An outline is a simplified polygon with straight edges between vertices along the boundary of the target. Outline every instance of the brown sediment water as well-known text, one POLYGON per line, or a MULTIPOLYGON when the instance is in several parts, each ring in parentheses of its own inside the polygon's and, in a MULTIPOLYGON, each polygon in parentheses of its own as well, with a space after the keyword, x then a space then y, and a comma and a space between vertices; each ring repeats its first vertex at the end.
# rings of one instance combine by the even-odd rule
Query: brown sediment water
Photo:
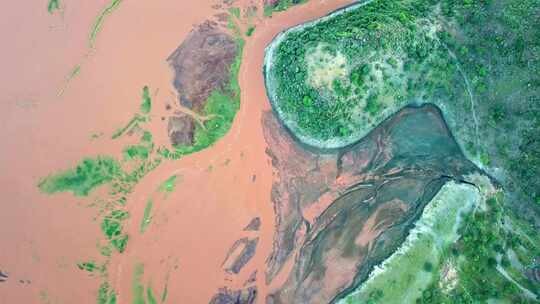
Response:
MULTIPOLYGON (((75 263, 100 258, 95 245, 102 237, 95 209, 84 207, 92 202, 92 198, 80 198, 67 194, 44 195, 36 186, 40 178, 57 171, 74 166, 82 157, 105 154, 119 157, 124 141, 110 141, 110 134, 127 122, 138 109, 142 86, 148 85, 155 97, 150 128, 158 145, 167 143, 165 103, 170 97, 172 72, 165 60, 193 28, 216 14, 215 1, 179 1, 167 0, 156 2, 125 1, 105 20, 94 50, 88 50, 88 37, 95 18, 109 1, 95 1, 65 1, 63 14, 49 15, 42 2, 13 2, 5 9, 0 32, 7 42, 2 51, 0 81, 4 95, 0 108, 0 137, 3 141, 0 156, 0 188, 3 195, 0 216, 0 271, 9 274, 8 281, 0 283, 0 303, 95 303, 100 278, 88 275, 77 268, 75 263), (66 85, 67 76, 76 65, 81 65, 80 73, 66 85), (104 136, 91 140, 91 134, 103 132, 104 136), (57 94, 65 86, 63 95, 57 94)), ((275 215, 270 199, 272 168, 265 153, 266 145, 261 128, 261 114, 270 108, 266 95, 262 72, 264 49, 279 31, 322 16, 353 1, 348 0, 312 1, 255 22, 256 30, 246 41, 239 78, 241 90, 241 107, 229 133, 212 147, 176 161, 165 162, 142 180, 127 199, 131 215, 127 229, 131 238, 126 253, 114 255, 109 269, 110 281, 118 293, 118 303, 131 303, 133 270, 136 263, 144 263, 143 285, 150 284, 158 295, 168 283, 168 303, 207 303, 219 287, 240 288, 254 270, 258 270, 257 285, 259 292, 258 302, 262 303, 268 290, 264 282, 265 262, 272 248, 275 215), (260 236, 256 254, 236 278, 224 272, 221 264, 230 246, 247 233, 241 230, 256 216, 260 216, 262 224, 259 232, 249 234, 260 236), (147 200, 155 196, 152 223, 143 235, 138 231, 147 200), (164 198, 155 192, 159 185, 173 174, 181 175, 174 191, 164 198)))

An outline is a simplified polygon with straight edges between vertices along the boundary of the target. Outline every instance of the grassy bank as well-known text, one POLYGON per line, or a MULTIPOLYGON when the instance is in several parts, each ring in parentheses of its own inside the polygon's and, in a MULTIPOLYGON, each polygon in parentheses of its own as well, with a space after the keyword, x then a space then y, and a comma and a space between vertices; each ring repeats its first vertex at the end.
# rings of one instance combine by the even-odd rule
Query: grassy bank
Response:
POLYGON ((534 264, 533 260, 540 252, 540 235, 532 232, 526 222, 512 215, 512 211, 504 207, 502 193, 493 191, 484 178, 476 178, 479 191, 473 186, 450 183, 444 186, 428 206, 402 247, 380 266, 360 288, 346 297, 340 302, 349 304, 364 303, 535 303, 534 299, 540 292, 540 288, 528 279, 525 274, 526 269, 534 264))

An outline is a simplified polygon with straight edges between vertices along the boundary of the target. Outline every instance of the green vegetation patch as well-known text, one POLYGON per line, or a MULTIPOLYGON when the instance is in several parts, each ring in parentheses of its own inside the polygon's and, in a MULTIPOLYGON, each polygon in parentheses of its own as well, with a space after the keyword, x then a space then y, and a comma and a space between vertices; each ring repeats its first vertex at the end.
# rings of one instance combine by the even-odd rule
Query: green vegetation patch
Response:
POLYGON ((246 36, 248 37, 252 36, 252 35, 254 32, 256 28, 254 25, 250 25, 246 31, 246 36))
POLYGON ((178 177, 178 175, 173 175, 170 177, 162 183, 159 187, 159 191, 165 193, 169 193, 174 192, 176 185, 178 177))
POLYGON ((130 145, 125 148, 123 152, 125 159, 140 159, 144 160, 148 158, 151 152, 151 148, 145 145, 130 145))
POLYGON ((87 196, 92 190, 121 176, 123 172, 118 162, 112 158, 104 156, 99 156, 95 158, 85 158, 73 169, 69 169, 63 172, 51 175, 41 180, 38 186, 41 191, 48 193, 65 192, 69 191, 78 196, 87 196))
POLYGON ((161 297, 161 303, 163 303, 167 300, 168 294, 168 278, 169 280, 168 274, 166 280, 164 287, 163 288, 163 289, 161 297))
POLYGON ((92 26, 89 38, 89 45, 91 49, 95 46, 95 42, 97 37, 97 35, 101 29, 104 22, 107 16, 111 14, 114 10, 118 8, 122 1, 123 0, 112 0, 99 14, 96 18, 96 19, 93 26, 92 26))
MULTIPOLYGON (((97 217, 104 239, 98 241, 97 248, 105 262, 98 264, 92 260, 76 264, 80 270, 93 274, 98 274, 102 281, 97 297, 97 303, 102 304, 116 304, 117 295, 107 281, 107 269, 111 258, 114 253, 123 253, 126 249, 129 237, 124 228, 130 216, 127 203, 127 197, 132 191, 134 186, 149 172, 156 168, 162 162, 162 157, 157 154, 154 148, 153 136, 150 132, 144 129, 142 124, 149 121, 148 115, 151 110, 151 100, 148 87, 144 87, 142 91, 142 100, 139 113, 135 114, 128 124, 113 134, 112 139, 116 139, 126 134, 139 136, 137 143, 128 145, 123 149, 123 160, 118 160, 109 156, 99 156, 92 158, 85 158, 74 168, 50 175, 40 181, 38 185, 40 190, 47 193, 70 192, 78 196, 87 196, 96 188, 100 186, 107 186, 108 193, 94 198, 94 202, 87 206, 92 207, 99 207, 99 212, 97 217)), ((151 208, 147 207, 143 221, 143 231, 151 218, 151 208)), ((142 292, 148 298, 147 303, 153 303, 155 298, 151 289, 142 292)), ((175 179, 169 179, 163 187, 168 191, 173 191, 175 179)))
POLYGON ((105 282, 103 282, 100 286, 98 291, 97 304, 116 304, 117 302, 117 297, 115 292, 112 288, 109 283, 105 282))
POLYGON ((147 294, 148 304, 157 304, 158 302, 154 294, 152 287, 150 286, 151 285, 147 286, 147 294))
MULTIPOLYGON (((147 284, 146 289, 143 282, 144 272, 144 266, 141 262, 135 265, 132 283, 132 291, 133 299, 132 304, 157 304, 158 302, 155 294, 151 284, 147 284)), ((164 298, 162 295, 161 303, 165 303, 164 302, 166 298, 166 294, 164 298)))
POLYGON ((120 137, 128 132, 141 123, 143 123, 147 122, 147 118, 138 114, 135 114, 133 118, 123 127, 114 132, 112 136, 112 139, 116 139, 120 137))
POLYGON ((153 136, 150 132, 144 131, 142 135, 138 144, 130 145, 126 146, 123 150, 124 160, 148 160, 154 150, 153 136))
POLYGON ((49 0, 47 7, 48 12, 51 14, 55 11, 60 9, 60 5, 59 0, 49 0))
POLYGON ((147 114, 151 111, 152 101, 150 94, 149 88, 148 86, 144 86, 143 88, 142 99, 141 103, 140 110, 143 114, 147 114))
POLYGON ((233 7, 229 8, 229 13, 235 17, 236 19, 240 19, 240 15, 241 11, 240 8, 236 7, 233 7))
POLYGON ((146 231, 152 220, 152 214, 153 202, 152 200, 148 200, 146 205, 144 211, 143 217, 140 224, 140 233, 144 233, 146 231))
POLYGON ((129 218, 129 212, 122 210, 113 210, 107 215, 102 219, 101 228, 104 234, 111 243, 112 246, 120 253, 124 252, 126 246, 129 238, 127 234, 123 233, 123 222, 129 218))
POLYGON ((81 270, 92 273, 101 269, 95 262, 91 261, 87 262, 82 262, 77 264, 77 267, 81 270))
MULTIPOLYGON (((120 128, 113 133, 112 139, 116 139, 133 130, 140 126, 140 125, 149 121, 150 119, 148 115, 151 111, 152 105, 152 99, 150 95, 150 91, 148 86, 144 86, 142 90, 141 103, 139 109, 142 114, 136 113, 133 117, 124 127, 120 128)), ((146 143, 151 143, 152 139, 151 132, 145 131, 143 136, 142 141, 146 143)))
POLYGON ((74 78, 80 74, 81 70, 81 65, 79 64, 75 66, 68 75, 66 80, 69 82, 70 81, 74 78))
POLYGON ((233 97, 229 95, 218 92, 213 92, 209 98, 204 108, 204 115, 215 115, 215 118, 208 120, 205 124, 205 129, 199 126, 195 131, 195 147, 207 147, 209 146, 225 135, 230 128, 232 124, 234 117, 239 109, 239 98, 233 97))
POLYGON ((135 304, 146 304, 145 295, 145 290, 142 281, 144 274, 144 266, 142 263, 138 263, 135 267, 133 276, 132 285, 132 295, 133 299, 132 303, 135 304))

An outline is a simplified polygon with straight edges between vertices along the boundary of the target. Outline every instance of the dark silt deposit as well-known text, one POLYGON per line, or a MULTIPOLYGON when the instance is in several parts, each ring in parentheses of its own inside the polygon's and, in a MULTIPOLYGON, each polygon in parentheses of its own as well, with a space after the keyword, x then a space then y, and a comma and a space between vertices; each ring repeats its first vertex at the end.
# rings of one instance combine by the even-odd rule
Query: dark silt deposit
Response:
POLYGON ((189 145, 193 143, 194 129, 194 122, 192 118, 186 114, 180 113, 175 116, 169 117, 167 132, 168 130, 168 135, 173 145, 189 145))
POLYGON ((249 277, 246 281, 245 283, 244 281, 244 286, 251 285, 255 283, 257 279, 257 270, 256 270, 252 272, 249 277))
POLYGON ((8 275, 3 273, 4 272, 0 271, 0 282, 4 282, 7 281, 8 277, 8 275))
POLYGON ((260 217, 254 217, 250 222, 243 230, 246 231, 258 231, 260 228, 261 222, 260 217))
POLYGON ((240 290, 231 290, 227 288, 221 288, 217 294, 211 299, 210 304, 250 304, 255 303, 257 295, 257 290, 254 286, 246 289, 240 290))
MULTIPOLYGON (((240 272, 248 262, 252 259, 255 254, 259 239, 258 237, 252 238, 245 237, 238 240, 231 246, 223 263, 223 267, 226 272, 234 276, 238 276, 240 272)), ((243 284, 243 288, 239 289, 228 287, 221 287, 211 299, 210 304, 250 304, 255 303, 257 296, 257 287, 253 285, 256 283, 256 275, 257 271, 255 270, 243 284)), ((256 217, 250 224, 256 219, 256 217)))
MULTIPOLYGON (((233 36, 221 29, 216 22, 208 21, 194 28, 182 43, 167 59, 175 74, 173 84, 177 91, 180 106, 197 114, 201 114, 210 95, 214 92, 223 90, 230 84, 230 68, 239 52, 239 47, 233 36)), ((173 144, 188 145, 192 144, 195 124, 192 116, 179 114, 170 118, 168 127, 169 135, 173 144)))
POLYGON ((333 302, 352 290, 367 278, 372 268, 391 255, 402 243, 425 207, 445 183, 450 180, 465 182, 466 175, 480 171, 465 158, 436 106, 428 104, 420 107, 406 107, 385 121, 357 143, 332 152, 308 150, 295 141, 272 112, 266 112, 262 119, 265 138, 268 144, 267 154, 271 157, 275 173, 271 194, 276 216, 276 224, 273 251, 267 263, 266 281, 275 288, 266 299, 267 303, 326 303, 333 302))
POLYGON ((181 104, 192 109, 199 110, 203 108, 204 104, 213 91, 219 89, 223 90, 229 82, 230 74, 230 66, 233 62, 238 52, 237 44, 232 36, 226 33, 219 28, 212 22, 209 21, 195 28, 176 50, 173 52, 167 60, 175 72, 175 76, 173 84, 178 91, 181 104))
POLYGON ((246 237, 236 241, 233 245, 229 250, 226 258, 223 264, 226 271, 230 273, 238 274, 243 267, 252 259, 255 254, 259 238, 253 238, 251 239, 246 237))

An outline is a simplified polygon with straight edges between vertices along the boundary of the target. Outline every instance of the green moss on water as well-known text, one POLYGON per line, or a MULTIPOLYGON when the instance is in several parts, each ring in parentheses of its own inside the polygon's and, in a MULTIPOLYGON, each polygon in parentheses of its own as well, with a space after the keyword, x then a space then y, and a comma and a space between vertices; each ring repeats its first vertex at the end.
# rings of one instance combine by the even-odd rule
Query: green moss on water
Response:
MULTIPOLYGON (((145 123, 149 121, 149 117, 146 115, 151 112, 152 104, 152 100, 148 86, 144 86, 142 90, 141 102, 140 107, 140 111, 142 115, 137 113, 133 117, 125 126, 115 131, 112 136, 112 140, 118 138, 122 136, 133 129, 141 124, 145 123)), ((149 131, 145 131, 141 142, 152 143, 152 135, 149 131)), ((135 153, 140 152, 144 152, 139 150, 140 151, 130 151, 135 153)), ((139 156, 139 154, 136 155, 139 156)))
POLYGON ((150 113, 152 104, 152 100, 150 95, 149 88, 148 86, 144 86, 143 89, 141 107, 140 105, 140 110, 143 114, 147 114, 150 113))
POLYGON ((89 261, 91 262, 82 262, 77 264, 77 267, 81 270, 89 272, 93 272, 97 270, 98 268, 98 267, 95 262, 89 261))
POLYGON ((101 255, 105 257, 110 257, 112 253, 112 247, 110 244, 105 246, 99 246, 98 244, 98 248, 99 250, 101 255))
POLYGON ((141 137, 139 144, 130 145, 126 146, 123 150, 124 160, 148 160, 154 149, 154 144, 152 140, 152 135, 149 131, 145 131, 141 137))
MULTIPOLYGON (((152 287, 150 283, 146 285, 143 281, 144 273, 144 265, 141 263, 137 263, 135 266, 132 282, 132 304, 157 304, 158 300, 152 287)), ((161 303, 165 303, 166 297, 161 296, 161 303)))
POLYGON ((71 71, 68 76, 67 79, 68 82, 72 80, 75 77, 79 75, 81 70, 81 66, 80 65, 76 65, 71 71))
POLYGON ((129 218, 129 212, 122 210, 114 210, 103 218, 101 225, 101 229, 106 237, 110 242, 113 247, 120 253, 124 252, 126 246, 129 238, 129 236, 123 233, 123 222, 129 218))
POLYGON ((152 220, 152 214, 153 202, 152 200, 148 200, 146 205, 144 211, 143 217, 140 224, 140 233, 144 233, 146 231, 152 220))
POLYGON ((90 136, 90 139, 93 140, 95 140, 100 138, 105 134, 102 132, 96 132, 94 134, 93 132, 90 136))
MULTIPOLYGON (((64 192, 69 191, 78 196, 87 196, 96 188, 103 185, 109 186, 107 194, 94 199, 94 203, 87 205, 91 207, 99 207, 99 214, 97 218, 100 222, 100 227, 105 238, 98 241, 97 248, 105 262, 99 265, 92 261, 78 263, 77 267, 81 270, 91 273, 98 273, 104 281, 100 287, 97 298, 98 304, 116 304, 117 295, 106 281, 108 265, 112 256, 115 252, 122 253, 126 250, 129 239, 129 235, 124 230, 126 222, 130 215, 126 209, 127 203, 127 195, 131 193, 134 186, 149 172, 155 169, 162 162, 162 157, 155 153, 152 133, 139 127, 139 123, 145 123, 149 119, 147 115, 151 110, 151 102, 149 90, 145 86, 142 93, 141 113, 135 115, 126 126, 118 130, 111 137, 115 139, 129 132, 133 135, 141 134, 138 143, 126 146, 123 150, 124 160, 120 161, 108 156, 99 156, 92 158, 85 158, 74 168, 50 175, 39 182, 38 186, 40 190, 47 193, 64 192)), ((151 218, 151 206, 145 210, 142 230, 144 231, 151 218)), ((144 292, 143 288, 143 302, 145 294, 149 303, 154 303, 156 300, 152 290, 144 292)), ((174 178, 167 181, 164 187, 165 191, 174 191, 174 178)), ((98 138, 102 134, 96 134, 91 138, 98 138)))
POLYGON ((55 13, 53 12, 60 9, 59 3, 59 0, 49 0, 48 4, 47 9, 50 14, 55 13))
POLYGON ((100 286, 98 291, 97 304, 116 304, 117 302, 117 297, 115 292, 112 288, 108 282, 103 282, 100 286))
MULTIPOLYGON (((92 261, 78 263, 77 268, 92 273, 99 272, 104 279, 107 275, 107 266, 114 252, 123 253, 126 249, 130 236, 123 230, 130 215, 126 209, 127 203, 126 198, 141 179, 161 163, 165 154, 171 151, 155 153, 152 133, 141 128, 140 124, 148 122, 151 109, 151 100, 149 88, 145 86, 142 92, 140 113, 134 115, 127 125, 114 132, 111 139, 116 139, 128 133, 132 136, 142 133, 138 143, 128 145, 122 150, 123 160, 118 162, 114 157, 104 156, 83 159, 75 168, 51 175, 41 180, 38 186, 42 192, 51 193, 70 191, 79 196, 86 196, 97 187, 107 185, 108 191, 105 197, 98 197, 91 206, 100 206, 99 220, 104 239, 99 241, 97 247, 105 261, 101 267, 92 261)), ((173 160, 184 153, 191 153, 209 147, 229 130, 240 103, 240 90, 237 77, 240 64, 243 41, 238 37, 240 53, 231 66, 231 80, 227 87, 212 94, 201 114, 215 115, 214 119, 206 122, 206 129, 200 128, 196 131, 197 144, 192 147, 184 147, 174 151, 173 160)), ((140 281, 142 274, 142 264, 136 268, 137 275, 134 280, 134 303, 157 303, 158 299, 150 286, 144 287, 140 281)), ((99 288, 97 304, 115 304, 117 295, 106 281, 99 288)), ((148 200, 140 226, 141 233, 147 229, 152 217, 153 202, 148 200)), ((161 184, 158 192, 169 193, 174 191, 179 176, 173 175, 161 184)), ((167 299, 168 288, 166 283, 159 298, 162 304, 167 299)), ((95 134, 92 138, 97 138, 102 135, 95 134)))
POLYGON ((129 214, 127 211, 121 210, 113 210, 108 217, 114 220, 121 221, 125 220, 129 218, 129 214))
POLYGON ((168 294, 168 277, 167 277, 162 293, 161 299, 161 303, 163 303, 167 300, 168 294))
POLYGON ((85 158, 73 169, 69 169, 63 172, 51 175, 41 180, 38 185, 41 191, 46 193, 71 192, 77 196, 87 196, 92 190, 121 176, 123 172, 118 162, 113 158, 105 156, 99 156, 95 158, 85 158))
POLYGON ((122 225, 120 221, 115 220, 108 217, 104 218, 106 219, 103 219, 101 227, 103 232, 107 237, 107 238, 112 239, 117 237, 121 235, 122 229, 122 225))
POLYGON ((125 234, 111 240, 111 244, 119 253, 123 253, 124 252, 128 242, 129 238, 129 236, 125 234))
POLYGON ((240 8, 236 7, 231 7, 233 8, 229 8, 229 10, 230 14, 234 16, 235 18, 240 19, 240 8))
POLYGON ((152 148, 145 145, 132 145, 125 147, 123 153, 124 157, 124 159, 129 160, 137 159, 144 160, 148 159, 149 156, 151 152, 152 148))
POLYGON ((173 192, 175 189, 178 176, 177 175, 173 175, 166 180, 160 185, 159 190, 160 192, 169 193, 173 192))
POLYGON ((132 304, 146 304, 145 297, 145 291, 144 287, 142 283, 142 279, 144 274, 144 266, 141 262, 135 265, 135 267, 132 282, 132 304))
POLYGON ((149 285, 147 288, 147 294, 148 304, 156 304, 158 303, 154 294, 152 287, 149 285))
POLYGON ((252 25, 251 26, 250 25, 246 31, 246 36, 248 37, 252 36, 253 32, 254 32, 256 27, 252 25))
POLYGON ((96 18, 96 19, 91 29, 91 31, 89 37, 89 44, 90 48, 94 48, 97 35, 101 29, 104 21, 108 15, 110 15, 114 10, 118 8, 118 7, 122 1, 123 0, 112 0, 99 14, 96 18))
POLYGON ((119 129, 113 133, 112 138, 113 139, 119 138, 119 137, 123 135, 127 132, 131 130, 140 123, 144 123, 148 121, 147 120, 144 116, 137 114, 127 123, 127 125, 119 129))
POLYGON ((152 134, 148 131, 144 131, 143 135, 141 139, 141 142, 149 144, 153 143, 153 138, 152 134))

